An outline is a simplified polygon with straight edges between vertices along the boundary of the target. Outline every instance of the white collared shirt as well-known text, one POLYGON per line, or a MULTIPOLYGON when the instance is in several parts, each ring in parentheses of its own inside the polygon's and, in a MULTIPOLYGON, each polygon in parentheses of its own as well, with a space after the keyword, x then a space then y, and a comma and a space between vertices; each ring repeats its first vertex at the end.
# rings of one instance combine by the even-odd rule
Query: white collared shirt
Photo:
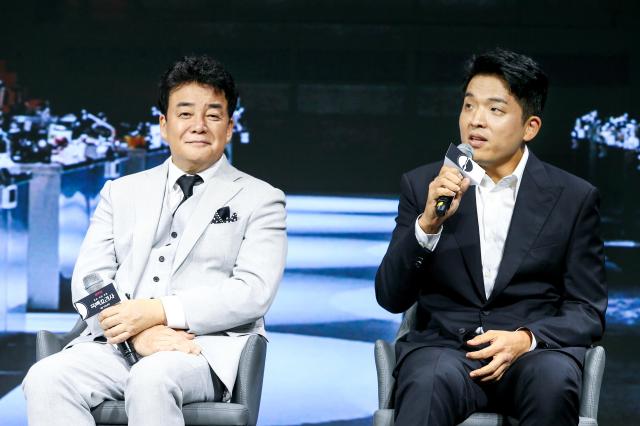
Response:
MULTIPOLYGON (((523 155, 513 172, 496 183, 486 174, 475 191, 481 254, 482 271, 486 298, 489 299, 493 289, 503 255, 504 247, 511 221, 512 216, 525 167, 529 157, 528 148, 525 144, 523 155)), ((442 226, 437 234, 426 234, 419 225, 419 216, 415 223, 415 233, 418 243, 424 248, 430 251, 435 250, 442 231, 442 226)), ((532 345, 530 350, 536 347, 536 338, 532 334, 532 345)), ((484 332, 480 328, 479 333, 484 332)))
MULTIPOLYGON (((189 173, 184 172, 173 163, 172 158, 169 159, 168 175, 167 182, 166 180, 165 194, 172 212, 175 210, 182 200, 184 195, 180 187, 177 183, 177 180, 182 176, 189 173)), ((205 183, 206 183, 213 177, 220 166, 221 162, 218 160, 208 168, 198 174, 203 180, 202 184, 195 185, 193 189, 193 195, 197 195, 205 183)))
POLYGON ((524 170, 529 154, 526 144, 523 156, 512 174, 506 176, 496 183, 486 174, 475 190, 479 232, 484 285, 486 298, 489 299, 493 289, 503 255, 504 247, 524 170))

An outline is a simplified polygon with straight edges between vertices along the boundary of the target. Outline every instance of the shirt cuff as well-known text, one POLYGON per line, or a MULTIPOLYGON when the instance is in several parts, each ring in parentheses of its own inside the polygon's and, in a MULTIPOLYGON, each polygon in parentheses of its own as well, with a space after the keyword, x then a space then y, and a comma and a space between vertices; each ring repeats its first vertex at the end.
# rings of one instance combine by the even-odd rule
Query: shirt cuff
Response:
POLYGON ((537 346, 537 342, 534 334, 530 331, 532 339, 532 343, 529 349, 529 351, 530 351, 534 350, 537 346))
POLYGON ((443 227, 441 226, 437 234, 428 234, 423 231, 419 224, 419 220, 422 215, 419 215, 415 222, 415 236, 420 246, 425 249, 432 252, 434 251, 440 238, 442 231, 443 227))
POLYGON ((164 309, 168 327, 176 329, 189 329, 187 322, 184 310, 182 303, 177 296, 165 296, 160 298, 164 309))
POLYGON ((528 328, 524 327, 521 327, 516 330, 517 331, 522 330, 526 330, 530 335, 532 340, 530 348, 529 347, 528 352, 532 351, 533 350, 537 347, 537 342, 534 334, 528 328))

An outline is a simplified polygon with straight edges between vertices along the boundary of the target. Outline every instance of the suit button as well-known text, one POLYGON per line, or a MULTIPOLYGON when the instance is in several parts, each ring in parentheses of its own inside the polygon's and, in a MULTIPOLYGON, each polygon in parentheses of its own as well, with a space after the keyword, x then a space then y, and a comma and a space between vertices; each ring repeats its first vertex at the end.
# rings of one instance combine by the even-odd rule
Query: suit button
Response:
POLYGON ((416 268, 420 268, 422 266, 422 262, 420 260, 416 260, 414 263, 414 267, 416 268))
POLYGON ((458 333, 462 335, 466 333, 466 329, 464 328, 459 328, 458 331, 458 333))
POLYGON ((171 233, 171 237, 174 238, 176 238, 178 236, 177 231, 176 233, 175 231, 171 233))
POLYGON ((491 315, 490 314, 490 311, 488 310, 483 310, 481 311, 482 315, 487 316, 491 315))
POLYGON ((153 280, 154 282, 158 282, 159 281, 159 277, 155 276, 154 275, 153 280))
POLYGON ((158 260, 161 262, 164 262, 165 259, 164 256, 160 256, 158 260))

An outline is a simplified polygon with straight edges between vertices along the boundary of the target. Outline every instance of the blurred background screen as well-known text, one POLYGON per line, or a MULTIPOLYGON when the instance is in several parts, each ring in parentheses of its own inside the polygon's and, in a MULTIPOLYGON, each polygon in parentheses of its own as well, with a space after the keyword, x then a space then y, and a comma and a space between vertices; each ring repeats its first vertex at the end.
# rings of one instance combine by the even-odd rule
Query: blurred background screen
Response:
POLYGON ((70 306, 70 276, 103 182, 160 164, 168 155, 167 145, 160 139, 156 103, 158 76, 182 55, 206 53, 222 61, 234 75, 240 92, 235 133, 226 153, 235 166, 284 190, 288 197, 289 258, 280 291, 266 319, 270 337, 260 417, 262 425, 369 425, 377 402, 373 341, 393 338, 401 318, 377 307, 372 282, 393 230, 401 173, 441 158, 449 143, 459 143, 457 119, 461 105, 463 64, 470 55, 499 46, 533 56, 549 74, 551 86, 540 134, 529 147, 538 157, 590 181, 600 189, 609 294, 605 339, 607 358, 598 419, 603 426, 637 422, 640 387, 640 211, 639 190, 640 50, 637 44, 640 6, 632 1, 397 0, 314 0, 176 1, 26 0, 0 3, 0 424, 26 425, 24 399, 19 384, 35 358, 35 332, 41 328, 63 333, 78 319, 70 306))

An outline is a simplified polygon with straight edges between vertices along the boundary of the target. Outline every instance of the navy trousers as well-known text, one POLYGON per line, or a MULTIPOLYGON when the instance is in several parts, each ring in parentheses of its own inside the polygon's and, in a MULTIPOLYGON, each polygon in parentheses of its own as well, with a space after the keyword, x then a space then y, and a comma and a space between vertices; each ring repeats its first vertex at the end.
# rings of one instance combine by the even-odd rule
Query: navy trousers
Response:
POLYGON ((549 350, 536 350, 526 353, 513 363, 499 381, 486 384, 470 378, 469 373, 487 363, 466 359, 464 351, 438 347, 422 347, 411 352, 398 367, 396 381, 395 422, 397 426, 438 425, 458 425, 474 412, 481 411, 501 413, 518 419, 521 426, 568 425, 577 425, 582 376, 581 366, 570 356, 562 352, 549 350))

